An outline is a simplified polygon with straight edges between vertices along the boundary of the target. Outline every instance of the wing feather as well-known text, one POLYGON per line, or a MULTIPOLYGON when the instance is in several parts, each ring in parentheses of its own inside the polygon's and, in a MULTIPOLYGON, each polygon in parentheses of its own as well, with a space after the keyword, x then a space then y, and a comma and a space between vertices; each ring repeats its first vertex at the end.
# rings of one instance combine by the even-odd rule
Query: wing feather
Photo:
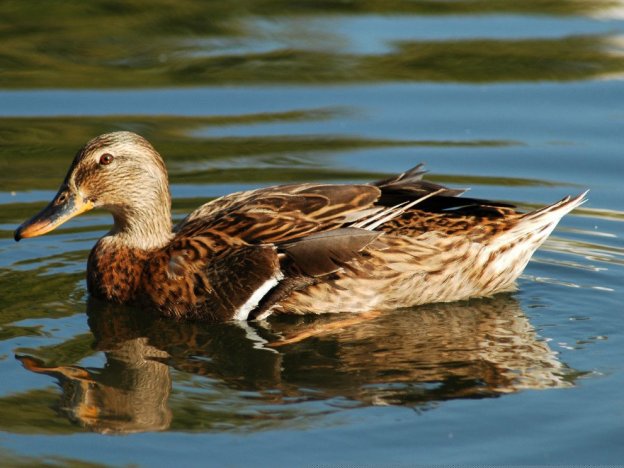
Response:
POLYGON ((242 240, 248 243, 268 243, 283 242, 305 236, 317 232, 335 229, 369 214, 371 209, 381 193, 380 188, 369 185, 357 185, 303 184, 268 188, 234 194, 220 198, 204 205, 187 217, 176 229, 176 237, 194 237, 217 231, 242 240))
POLYGON ((456 210, 462 214, 471 215, 502 216, 507 213, 513 211, 514 205, 495 201, 465 197, 459 197, 466 191, 461 189, 450 189, 441 185, 421 179, 426 172, 422 163, 415 167, 394 177, 372 183, 381 189, 382 193, 378 203, 385 206, 392 206, 429 195, 429 197, 418 204, 417 209, 432 212, 439 212, 447 210, 456 210))
POLYGON ((327 232, 315 233, 292 242, 278 245, 280 249, 294 262, 300 272, 308 276, 316 277, 336 272, 356 256, 366 247, 379 237, 381 233, 379 232, 355 228, 342 228, 327 232))
POLYGON ((198 208, 175 228, 177 238, 199 237, 216 233, 247 244, 272 243, 283 243, 321 232, 350 227, 361 227, 367 224, 367 218, 373 218, 388 209, 394 216, 408 210, 412 218, 403 216, 403 223, 417 222, 423 212, 443 213, 450 212, 464 216, 503 217, 510 213, 514 213, 513 206, 504 203, 459 196, 464 190, 450 189, 441 185, 422 180, 425 170, 419 165, 395 177, 368 184, 339 185, 335 184, 307 184, 285 185, 235 193, 214 200, 198 208), (402 210, 395 210, 402 205, 402 210))

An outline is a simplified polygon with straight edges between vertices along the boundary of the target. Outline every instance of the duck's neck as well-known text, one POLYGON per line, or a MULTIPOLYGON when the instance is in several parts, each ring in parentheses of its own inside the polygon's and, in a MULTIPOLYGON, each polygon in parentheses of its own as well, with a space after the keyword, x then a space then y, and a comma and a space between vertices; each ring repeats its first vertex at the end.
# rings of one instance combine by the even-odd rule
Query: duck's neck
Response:
POLYGON ((140 250, 149 252, 163 247, 169 243, 173 237, 170 207, 170 200, 160 200, 150 204, 143 203, 139 208, 131 207, 113 210, 114 226, 109 234, 112 238, 113 243, 123 248, 140 250))

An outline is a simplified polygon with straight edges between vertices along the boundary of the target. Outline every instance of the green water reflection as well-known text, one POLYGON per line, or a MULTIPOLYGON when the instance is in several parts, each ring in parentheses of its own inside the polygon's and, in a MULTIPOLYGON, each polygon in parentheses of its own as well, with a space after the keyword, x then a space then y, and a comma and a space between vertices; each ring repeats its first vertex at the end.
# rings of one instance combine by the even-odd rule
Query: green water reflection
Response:
MULTIPOLYGON (((303 49, 287 45, 266 51, 250 50, 209 56, 219 47, 202 45, 202 39, 247 38, 251 43, 262 41, 262 36, 254 40, 253 20, 265 17, 274 19, 333 14, 365 15, 373 13, 385 15, 426 14, 538 14, 571 15, 603 11, 618 4, 614 1, 494 1, 413 2, 399 1, 307 2, 263 1, 208 2, 159 0, 146 7, 141 1, 113 2, 100 0, 86 3, 77 1, 52 2, 43 9, 35 2, 4 1, 0 6, 2 50, 0 54, 0 88, 73 88, 156 87, 215 84, 368 82, 389 80, 482 82, 586 79, 624 71, 621 55, 614 52, 613 38, 608 35, 575 36, 552 39, 509 40, 421 41, 396 44, 389 53, 380 55, 354 54, 335 48, 303 49)), ((295 22, 286 37, 302 34, 295 22)))
MULTIPOLYGON (((82 293, 75 294, 76 290, 76 284, 84 278, 84 273, 69 274, 57 272, 51 276, 47 271, 50 266, 46 265, 27 270, 16 270, 0 269, 0 287, 3 292, 0 296, 0 325, 5 325, 23 320, 35 318, 56 318, 75 314, 73 299, 78 299, 82 293)), ((85 257, 81 256, 81 261, 85 257)))
MULTIPOLYGON (((241 183, 266 183, 320 180, 373 180, 384 173, 366 173, 333 169, 316 166, 309 167, 280 164, 280 159, 294 153, 337 153, 357 149, 403 147, 496 147, 517 144, 511 141, 489 140, 457 140, 453 141, 376 139, 353 136, 327 135, 302 136, 232 137, 191 138, 188 133, 209 126, 218 126, 244 123, 249 124, 273 121, 293 121, 326 119, 336 115, 330 111, 306 111, 226 117, 138 116, 99 117, 13 118, 0 119, 0 186, 4 191, 42 189, 55 190, 61 182, 75 152, 94 135, 121 129, 137 131, 150 140, 165 158, 169 166, 175 165, 170 172, 172 182, 195 183, 234 182, 241 183), (254 167, 244 168, 238 167, 234 170, 220 169, 201 170, 194 166, 185 171, 183 164, 192 162, 227 161, 232 158, 250 156, 257 160, 269 157, 272 167, 265 169, 254 167)), ((27 212, 26 207, 14 203, 6 214, 27 212)))

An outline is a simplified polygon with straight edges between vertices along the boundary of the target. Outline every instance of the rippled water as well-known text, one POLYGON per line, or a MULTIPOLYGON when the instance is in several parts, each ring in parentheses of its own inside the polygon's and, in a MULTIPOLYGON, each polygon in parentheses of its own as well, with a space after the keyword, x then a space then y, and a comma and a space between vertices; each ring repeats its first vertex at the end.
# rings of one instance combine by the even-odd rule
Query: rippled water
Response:
POLYGON ((432 464, 473 463, 540 464, 619 463, 624 458, 622 281, 624 270, 622 156, 624 117, 623 3, 615 1, 299 2, 200 2, 159 0, 147 9, 139 2, 57 2, 45 11, 26 1, 0 4, 0 197, 0 456, 11 465, 38 463, 167 466, 173 463, 288 465, 307 463, 432 464), (528 266, 515 293, 461 303, 425 306, 378 315, 280 319, 261 324, 192 324, 150 320, 139 312, 87 300, 84 274, 88 250, 110 225, 110 216, 98 211, 70 222, 45 237, 13 243, 12 230, 52 198, 76 149, 96 134, 121 129, 137 131, 152 141, 169 165, 176 220, 212 197, 243 189, 293 181, 368 181, 426 162, 431 180, 471 190, 471 195, 510 201, 529 209, 590 188, 589 202, 566 218, 528 266))

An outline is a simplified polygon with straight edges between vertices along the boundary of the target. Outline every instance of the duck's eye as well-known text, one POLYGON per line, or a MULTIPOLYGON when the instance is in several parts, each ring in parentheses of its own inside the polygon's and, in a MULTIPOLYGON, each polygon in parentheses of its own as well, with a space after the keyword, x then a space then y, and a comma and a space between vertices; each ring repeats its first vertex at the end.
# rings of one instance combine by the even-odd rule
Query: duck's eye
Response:
POLYGON ((114 156, 108 153, 105 153, 100 157, 99 162, 100 165, 107 165, 111 163, 114 159, 114 156))

